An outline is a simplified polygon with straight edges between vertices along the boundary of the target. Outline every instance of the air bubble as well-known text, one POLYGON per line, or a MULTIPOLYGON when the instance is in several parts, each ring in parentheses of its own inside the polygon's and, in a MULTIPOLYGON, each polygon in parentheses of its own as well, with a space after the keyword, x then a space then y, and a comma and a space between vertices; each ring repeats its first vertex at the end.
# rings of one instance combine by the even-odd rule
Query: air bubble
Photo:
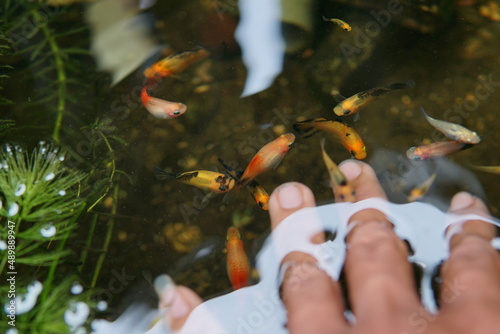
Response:
POLYGON ((40 153, 43 155, 45 155, 47 151, 47 148, 46 147, 42 147, 40 150, 40 153))
POLYGON ((90 310, 87 304, 82 302, 71 303, 69 308, 65 311, 64 315, 64 319, 66 323, 72 330, 76 329, 84 324, 89 316, 90 310))
POLYGON ((16 203, 11 203, 8 210, 8 216, 11 217, 16 215, 19 211, 19 205, 16 203))
POLYGON ((14 147, 15 149, 18 153, 22 153, 23 151, 22 147, 18 145, 17 145, 14 147))
POLYGON ((18 330, 15 328, 10 328, 4 333, 7 334, 18 334, 18 330))
POLYGON ((24 184, 19 184, 16 188, 14 194, 14 196, 18 197, 24 194, 26 190, 26 185, 24 184))
POLYGON ((57 230, 55 226, 51 225, 48 225, 40 229, 40 233, 43 237, 48 238, 52 237, 56 234, 56 230, 57 230))
POLYGON ((53 179, 54 179, 55 175, 53 172, 50 172, 44 179, 45 181, 49 181, 53 179))
POLYGON ((98 311, 105 311, 108 307, 108 303, 106 301, 102 300, 97 303, 96 307, 98 311))
POLYGON ((6 250, 7 248, 7 244, 4 240, 0 240, 0 251, 6 250))
POLYGON ((11 155, 12 155, 12 149, 10 145, 8 143, 5 147, 5 151, 11 155))
POLYGON ((42 146, 46 144, 46 142, 42 140, 40 142, 39 140, 39 145, 42 146))
POLYGON ((66 195, 66 191, 65 190, 61 190, 57 193, 61 196, 62 196, 66 195))
POLYGON ((63 161, 65 160, 65 156, 63 155, 62 155, 58 157, 58 160, 62 162, 63 161))
POLYGON ((77 295, 83 292, 83 287, 78 282, 74 282, 70 290, 73 295, 77 295))
POLYGON ((76 334, 87 334, 87 332, 85 328, 83 327, 79 327, 77 328, 71 333, 76 334))
MULTIPOLYGON (((26 313, 32 310, 36 303, 38 297, 42 290, 43 286, 39 281, 35 281, 27 287, 27 293, 23 296, 18 294, 15 298, 16 312, 16 316, 26 313)), ((4 307, 6 314, 9 314, 8 306, 12 304, 6 303, 4 307)))

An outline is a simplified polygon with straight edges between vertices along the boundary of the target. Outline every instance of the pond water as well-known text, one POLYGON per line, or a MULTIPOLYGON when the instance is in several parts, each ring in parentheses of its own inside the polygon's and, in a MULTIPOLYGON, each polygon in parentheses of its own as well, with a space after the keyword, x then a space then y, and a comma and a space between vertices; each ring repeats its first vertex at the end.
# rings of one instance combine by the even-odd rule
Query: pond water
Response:
MULTIPOLYGON (((158 180, 153 173, 154 165, 172 173, 199 170, 223 171, 219 158, 243 169, 259 149, 282 133, 293 132, 293 123, 313 118, 334 118, 334 91, 348 97, 367 89, 402 82, 415 83, 413 88, 390 92, 355 115, 342 117, 365 140, 367 155, 365 161, 374 167, 391 200, 406 203, 409 190, 436 172, 437 179, 424 200, 445 210, 453 194, 464 189, 486 200, 493 215, 498 215, 500 199, 499 175, 476 170, 473 166, 498 166, 500 145, 500 23, 496 21, 494 1, 448 1, 450 8, 431 0, 417 6, 415 1, 303 1, 298 9, 282 0, 287 50, 282 69, 270 85, 258 93, 242 97, 248 72, 234 34, 240 16, 237 0, 160 1, 141 11, 134 2, 98 10, 95 3, 79 3, 58 7, 43 4, 51 30, 58 33, 77 27, 88 27, 75 35, 58 39, 62 47, 81 50, 67 53, 60 59, 78 70, 68 71, 67 100, 57 140, 67 151, 74 168, 90 173, 87 186, 101 189, 102 200, 78 219, 77 237, 71 245, 74 254, 61 270, 66 274, 78 273, 85 288, 89 286, 102 251, 106 247, 104 262, 94 285, 104 290, 98 297, 107 301, 115 313, 137 299, 156 304, 152 281, 159 274, 169 273, 177 283, 187 285, 206 298, 232 291, 227 275, 224 247, 228 227, 238 225, 251 260, 255 257, 269 231, 268 213, 259 207, 246 190, 206 197, 207 192, 173 180, 158 180), (188 107, 185 114, 169 120, 154 118, 141 104, 139 96, 144 83, 143 70, 164 56, 205 47, 211 54, 178 74, 162 79, 152 95, 166 100, 182 102, 188 107), (422 106, 431 117, 458 123, 478 133, 483 140, 469 149, 432 161, 410 162, 405 153, 410 147, 442 140, 420 112, 422 106), (347 31, 321 17, 339 17, 354 29, 347 31), (82 251, 89 252, 84 263, 80 263, 82 251), (107 187, 98 182, 111 176, 107 187), (73 76, 85 84, 72 85, 73 76), (113 30, 115 22, 125 22, 113 30)), ((19 144, 30 150, 41 140, 53 139, 60 99, 31 103, 38 92, 58 92, 60 79, 54 74, 41 73, 40 65, 29 66, 38 58, 28 51, 20 55, 15 50, 3 62, 11 66, 1 94, 15 103, 2 106, 2 118, 17 121, 12 131, 1 138, 2 142, 19 144)), ((296 181, 311 187, 319 204, 331 203, 333 198, 320 150, 320 139, 326 137, 326 149, 337 164, 352 156, 332 135, 320 133, 305 139, 298 135, 294 145, 277 168, 258 177, 258 181, 269 193, 283 182, 296 181)), ((25 36, 29 47, 42 38, 44 30, 25 36)), ((25 9, 4 12, 4 17, 10 20, 25 9)), ((29 268, 24 271, 35 277, 35 269, 29 268)), ((17 27, 16 36, 27 30, 17 27)))

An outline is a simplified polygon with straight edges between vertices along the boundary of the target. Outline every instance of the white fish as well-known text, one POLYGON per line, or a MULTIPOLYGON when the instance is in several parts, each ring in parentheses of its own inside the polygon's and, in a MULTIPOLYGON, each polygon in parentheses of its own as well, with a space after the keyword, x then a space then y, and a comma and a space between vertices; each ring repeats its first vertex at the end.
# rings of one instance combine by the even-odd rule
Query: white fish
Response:
POLYGON ((442 120, 438 120, 428 116, 424 109, 421 106, 421 110, 428 122, 435 128, 443 133, 448 138, 462 143, 471 144, 478 144, 481 140, 477 133, 470 130, 460 125, 442 120))

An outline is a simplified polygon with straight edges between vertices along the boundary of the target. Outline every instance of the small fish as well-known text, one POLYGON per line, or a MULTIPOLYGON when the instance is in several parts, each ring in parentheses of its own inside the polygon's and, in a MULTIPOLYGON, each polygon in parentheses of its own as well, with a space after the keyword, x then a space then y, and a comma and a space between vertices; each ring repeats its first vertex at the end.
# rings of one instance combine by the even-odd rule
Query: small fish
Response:
POLYGON ((356 94, 348 98, 346 98, 339 94, 335 94, 334 96, 338 103, 333 109, 333 112, 338 116, 343 116, 350 115, 356 113, 360 109, 370 103, 380 98, 386 94, 394 90, 404 89, 413 87, 410 83, 396 83, 387 86, 370 89, 356 94))
POLYGON ((192 64, 209 56, 211 54, 207 50, 201 49, 193 51, 186 51, 178 53, 174 55, 169 56, 157 62, 145 70, 143 73, 146 78, 152 79, 156 79, 165 78, 171 75, 179 74, 192 64))
POLYGON ((362 159, 366 158, 366 147, 362 139, 354 129, 343 122, 332 119, 316 118, 318 119, 311 119, 295 123, 293 126, 295 130, 304 136, 304 138, 310 137, 320 131, 333 134, 340 139, 342 144, 351 154, 355 159, 362 159))
POLYGON ((181 173, 171 173, 163 170, 155 166, 154 171, 155 176, 160 180, 171 179, 194 186, 198 188, 216 193, 224 193, 232 189, 235 185, 235 179, 225 174, 211 171, 203 170, 192 171, 181 173))
POLYGON ((425 110, 421 107, 421 111, 429 123, 435 128, 443 133, 447 137, 452 140, 468 144, 478 144, 481 140, 477 133, 470 130, 460 125, 442 120, 438 120, 431 117, 427 114, 425 110))
POLYGON ((248 286, 250 274, 250 265, 249 260, 245 252, 243 241, 242 242, 240 232, 234 227, 230 227, 227 232, 227 240, 226 244, 227 256, 227 270, 228 276, 234 290, 239 289, 243 287, 248 286))
POLYGON ((144 106, 154 117, 164 119, 171 119, 182 115, 186 112, 187 108, 185 104, 178 102, 173 102, 153 97, 154 96, 149 95, 147 86, 142 88, 141 95, 141 100, 144 106))
POLYGON ((436 178, 437 174, 435 171, 431 176, 422 183, 416 187, 411 190, 407 198, 409 202, 413 202, 422 199, 428 191, 434 182, 435 178, 436 178))
POLYGON ((324 137, 321 141, 321 147, 323 159, 329 173, 332 186, 336 202, 355 202, 355 192, 352 186, 344 175, 340 170, 337 165, 329 156, 326 152, 324 146, 325 140, 324 137))
POLYGON ((269 198, 270 197, 266 190, 261 186, 260 186, 258 182, 254 180, 251 180, 246 186, 247 188, 250 192, 256 203, 264 210, 269 210, 268 206, 269 198))
POLYGON ((500 174, 500 166, 472 166, 474 169, 485 172, 496 174, 500 174))
POLYGON ((243 173, 239 182, 238 181, 239 186, 243 186, 247 184, 258 175, 272 169, 276 168, 288 151, 289 151, 295 140, 295 136, 291 133, 287 133, 278 137, 261 148, 252 159, 243 173))
POLYGON ((326 18, 324 15, 322 20, 334 23, 340 26, 343 30, 347 31, 351 31, 352 29, 350 25, 344 21, 336 18, 326 18))
POLYGON ((416 147, 412 147, 408 150, 406 154, 409 160, 420 161, 429 160, 434 158, 446 156, 453 153, 472 147, 472 145, 459 142, 455 141, 442 141, 416 147))

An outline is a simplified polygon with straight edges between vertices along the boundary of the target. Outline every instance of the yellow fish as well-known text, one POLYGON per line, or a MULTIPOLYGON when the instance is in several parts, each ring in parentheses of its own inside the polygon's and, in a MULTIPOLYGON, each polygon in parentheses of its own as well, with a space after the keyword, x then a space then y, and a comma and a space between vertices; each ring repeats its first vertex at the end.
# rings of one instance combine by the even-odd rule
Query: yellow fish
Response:
POLYGON ((325 139, 323 138, 321 141, 321 147, 323 159, 329 173, 336 202, 355 202, 355 192, 351 184, 340 170, 337 165, 329 156, 326 152, 324 148, 325 139))
POLYGON ((347 31, 351 31, 352 29, 350 25, 344 21, 336 18, 326 18, 324 15, 322 20, 334 23, 340 26, 343 30, 347 31))
POLYGON ((412 88, 412 85, 405 83, 396 83, 387 86, 374 88, 360 92, 348 98, 346 98, 339 94, 335 94, 334 96, 338 103, 333 109, 333 112, 338 116, 343 116, 350 115, 356 113, 360 109, 364 107, 368 104, 380 98, 390 92, 396 90, 408 88, 412 88))
POLYGON ((409 202, 411 202, 416 201, 423 198, 430 188, 434 182, 435 179, 437 175, 436 171, 427 179, 422 183, 416 187, 411 190, 407 198, 409 202))
POLYGON ((481 171, 496 174, 500 174, 500 166, 473 166, 474 169, 481 171))
POLYGON ((313 135, 319 131, 333 134, 340 140, 342 144, 352 155, 355 159, 362 159, 366 158, 366 147, 361 137, 353 128, 342 122, 332 119, 317 118, 295 123, 293 126, 295 130, 301 134, 306 138, 313 135))
POLYGON ((235 181, 236 180, 228 175, 216 172, 204 170, 199 170, 180 173, 171 173, 163 170, 155 166, 154 171, 155 176, 160 180, 171 179, 194 186, 198 188, 216 193, 224 193, 234 188, 235 181))

